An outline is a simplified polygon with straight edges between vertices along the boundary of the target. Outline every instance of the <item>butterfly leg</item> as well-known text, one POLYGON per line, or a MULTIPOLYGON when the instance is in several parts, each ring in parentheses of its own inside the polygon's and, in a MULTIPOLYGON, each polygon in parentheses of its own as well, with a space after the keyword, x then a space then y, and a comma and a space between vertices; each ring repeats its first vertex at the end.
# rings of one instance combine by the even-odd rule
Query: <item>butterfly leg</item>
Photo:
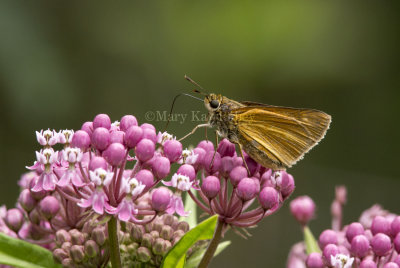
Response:
POLYGON ((216 136, 216 146, 213 156, 212 160, 209 167, 210 171, 212 169, 213 161, 214 163, 215 156, 217 152, 217 148, 219 143, 218 134, 216 133, 215 132, 216 136))
POLYGON ((236 143, 239 147, 239 151, 242 158, 244 164, 248 172, 249 176, 251 176, 251 174, 246 162, 243 154, 243 149, 241 144, 240 143, 236 143))
POLYGON ((191 135, 194 134, 197 129, 203 127, 210 127, 212 126, 208 123, 204 124, 200 124, 195 127, 192 131, 177 141, 181 141, 191 135))

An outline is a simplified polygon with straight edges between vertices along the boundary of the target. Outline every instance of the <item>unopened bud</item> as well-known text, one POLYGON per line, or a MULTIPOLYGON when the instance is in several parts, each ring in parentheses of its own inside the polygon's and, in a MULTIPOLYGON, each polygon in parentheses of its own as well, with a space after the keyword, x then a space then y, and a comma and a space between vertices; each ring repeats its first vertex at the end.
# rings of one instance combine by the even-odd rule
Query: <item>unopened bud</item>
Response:
POLYGON ((70 250, 70 254, 72 259, 76 262, 78 263, 83 261, 85 255, 84 254, 83 246, 75 245, 73 245, 70 250))
POLYGON ((144 227, 140 225, 133 225, 131 231, 131 238, 136 242, 140 243, 142 241, 142 237, 145 232, 144 227))
POLYGON ((62 229, 56 232, 56 242, 58 245, 62 245, 65 242, 70 242, 71 240, 71 236, 66 230, 62 229))
POLYGON ((146 247, 140 247, 137 251, 137 257, 139 261, 144 262, 148 262, 151 258, 152 256, 150 250, 146 247))
POLYGON ((71 236, 71 240, 72 244, 77 245, 83 245, 85 239, 83 234, 79 231, 77 229, 73 229, 69 231, 69 233, 71 236))
POLYGON ((168 225, 164 225, 162 228, 161 232, 160 233, 160 237, 166 240, 171 240, 172 237, 174 233, 173 229, 168 225))
POLYGON ((146 234, 143 234, 141 244, 142 247, 146 247, 151 249, 154 239, 152 235, 148 233, 144 233, 146 234))
POLYGON ((99 246, 98 246, 96 242, 92 240, 87 240, 84 246, 84 250, 87 256, 91 258, 93 258, 97 256, 100 252, 99 246))
POLYGON ((190 229, 189 224, 185 221, 181 221, 177 224, 176 228, 177 230, 181 230, 185 233, 190 229))
POLYGON ((53 253, 54 260, 55 260, 60 263, 66 258, 68 257, 68 255, 63 249, 59 248, 58 248, 54 250, 53 253))
POLYGON ((160 238, 157 238, 154 243, 152 250, 154 254, 158 255, 162 255, 164 253, 165 247, 164 239, 160 238))
POLYGON ((106 237, 104 229, 100 227, 96 227, 92 232, 91 238, 100 246, 104 245, 105 241, 106 241, 106 237))

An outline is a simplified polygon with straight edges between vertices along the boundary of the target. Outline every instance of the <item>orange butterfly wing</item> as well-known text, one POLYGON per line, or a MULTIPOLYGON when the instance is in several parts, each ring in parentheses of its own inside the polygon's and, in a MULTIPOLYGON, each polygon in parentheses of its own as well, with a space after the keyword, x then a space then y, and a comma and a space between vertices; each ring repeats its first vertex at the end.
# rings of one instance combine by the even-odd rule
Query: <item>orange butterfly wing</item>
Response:
POLYGON ((307 109, 301 109, 272 106, 257 104, 252 105, 235 109, 231 111, 240 136, 239 139, 244 139, 247 144, 244 144, 245 149, 248 154, 257 161, 265 162, 267 167, 275 168, 283 168, 290 167, 303 157, 303 155, 318 143, 324 136, 328 128, 332 118, 327 114, 317 110, 307 109), (261 151, 269 160, 263 161, 262 157, 256 152, 261 151), (273 166, 267 163, 273 161, 273 166))

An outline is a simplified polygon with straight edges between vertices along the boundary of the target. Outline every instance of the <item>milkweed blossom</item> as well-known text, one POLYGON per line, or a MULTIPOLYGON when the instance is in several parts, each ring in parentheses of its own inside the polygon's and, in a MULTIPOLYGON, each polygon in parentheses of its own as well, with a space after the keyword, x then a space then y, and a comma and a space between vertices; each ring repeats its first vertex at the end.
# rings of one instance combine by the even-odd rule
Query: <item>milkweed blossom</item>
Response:
MULTIPOLYGON (((5 206, 0 207, 0 232, 41 246, 52 251, 55 260, 65 267, 104 267, 111 259, 111 236, 117 239, 121 259, 126 267, 135 267, 144 263, 153 267, 158 267, 167 253, 189 229, 189 225, 176 216, 189 216, 191 211, 185 211, 184 198, 191 198, 205 212, 210 215, 217 214, 225 232, 229 226, 242 235, 248 233, 244 228, 254 226, 264 218, 276 212, 294 191, 294 178, 284 171, 274 172, 261 166, 245 154, 245 160, 250 171, 249 175, 241 157, 236 153, 235 145, 224 139, 214 149, 214 144, 208 141, 201 141, 194 149, 185 149, 175 136, 166 132, 157 132, 153 125, 147 123, 139 124, 134 115, 127 115, 112 124, 109 115, 99 114, 91 121, 86 122, 77 130, 43 130, 35 132, 40 148, 36 152, 36 159, 18 183, 21 189, 16 207, 7 210, 5 206), (117 222, 117 228, 110 229, 111 222, 117 222)), ((204 248, 207 243, 199 243, 190 248, 187 257, 193 252, 204 248)))
MULTIPOLYGON (((393 213, 388 212, 378 205, 373 206, 362 213, 358 221, 342 226, 342 219, 343 207, 346 202, 346 189, 343 185, 336 188, 336 194, 331 206, 332 222, 332 227, 323 231, 319 236, 317 243, 318 243, 319 249, 307 254, 305 243, 301 242, 292 247, 288 260, 287 267, 292 268, 306 267, 311 268, 323 268, 327 267, 344 268, 358 267, 361 268, 396 268, 400 267, 400 216, 393 213)), ((315 204, 309 196, 295 198, 291 203, 291 211, 296 220, 303 226, 307 225, 308 221, 312 218, 315 208, 315 204)))

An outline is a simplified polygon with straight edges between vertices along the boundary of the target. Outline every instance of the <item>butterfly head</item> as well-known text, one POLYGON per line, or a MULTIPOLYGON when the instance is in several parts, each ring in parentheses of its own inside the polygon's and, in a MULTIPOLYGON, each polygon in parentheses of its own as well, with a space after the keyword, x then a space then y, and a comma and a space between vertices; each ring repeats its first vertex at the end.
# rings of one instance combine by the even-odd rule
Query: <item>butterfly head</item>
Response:
POLYGON ((219 95, 211 93, 211 94, 206 95, 204 101, 205 106, 209 112, 214 112, 220 109, 223 98, 221 95, 219 95))

